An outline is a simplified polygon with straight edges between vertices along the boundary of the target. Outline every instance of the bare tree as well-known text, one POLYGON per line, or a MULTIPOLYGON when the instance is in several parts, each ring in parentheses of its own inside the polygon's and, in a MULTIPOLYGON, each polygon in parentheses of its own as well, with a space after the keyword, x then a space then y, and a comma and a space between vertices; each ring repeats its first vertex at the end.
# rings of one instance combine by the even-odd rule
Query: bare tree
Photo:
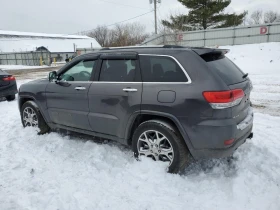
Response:
POLYGON ((246 18, 246 25, 264 24, 265 24, 277 22, 280 22, 280 14, 274 11, 270 10, 263 13, 263 11, 261 10, 256 10, 251 14, 250 18, 246 18))
POLYGON ((264 18, 264 23, 270 23, 279 22, 280 20, 280 15, 278 13, 271 10, 266 12, 265 11, 264 18))
POLYGON ((263 11, 261 10, 257 10, 253 12, 250 17, 251 17, 251 24, 249 25, 255 25, 262 24, 263 22, 263 11))
POLYGON ((89 36, 95 38, 98 43, 103 47, 105 46, 107 41, 107 37, 109 32, 108 28, 105 26, 97 26, 97 28, 96 28, 92 31, 87 34, 89 36))
POLYGON ((102 47, 114 47, 123 46, 136 45, 141 43, 149 36, 145 31, 145 26, 140 24, 141 23, 135 23, 121 24, 115 25, 115 27, 111 29, 105 26, 99 26, 91 32, 87 34, 88 36, 93 37, 99 42, 102 47))

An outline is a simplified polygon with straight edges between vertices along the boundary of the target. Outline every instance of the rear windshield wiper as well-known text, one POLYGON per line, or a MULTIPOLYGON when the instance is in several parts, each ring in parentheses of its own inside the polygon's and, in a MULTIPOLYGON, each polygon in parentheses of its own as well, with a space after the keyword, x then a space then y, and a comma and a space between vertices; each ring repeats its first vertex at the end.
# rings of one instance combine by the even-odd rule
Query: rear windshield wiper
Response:
POLYGON ((247 73, 243 75, 242 78, 245 79, 248 75, 248 73, 247 73))

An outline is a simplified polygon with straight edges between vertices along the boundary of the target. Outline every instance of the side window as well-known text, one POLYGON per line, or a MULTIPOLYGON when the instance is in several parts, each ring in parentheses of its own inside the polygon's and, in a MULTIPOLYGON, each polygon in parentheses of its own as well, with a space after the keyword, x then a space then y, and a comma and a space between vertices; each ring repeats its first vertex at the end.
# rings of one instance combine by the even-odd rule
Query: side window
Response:
POLYGON ((187 82, 188 80, 186 76, 181 68, 174 59, 171 58, 166 56, 147 56, 143 55, 141 56, 140 57, 140 63, 143 81, 144 82, 187 82))
POLYGON ((134 60, 103 60, 100 74, 99 81, 103 81, 122 82, 134 82, 136 78, 136 61, 134 60))
POLYGON ((83 60, 85 61, 81 61, 69 69, 61 75, 60 76, 60 80, 67 81, 89 81, 93 72, 92 72, 94 68, 93 68, 96 62, 95 60, 83 60))

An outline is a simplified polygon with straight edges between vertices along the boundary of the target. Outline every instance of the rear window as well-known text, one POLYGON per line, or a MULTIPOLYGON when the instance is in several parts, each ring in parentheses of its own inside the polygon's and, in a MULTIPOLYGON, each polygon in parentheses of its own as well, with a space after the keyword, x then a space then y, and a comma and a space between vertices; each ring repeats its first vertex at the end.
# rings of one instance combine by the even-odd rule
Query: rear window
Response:
POLYGON ((209 54, 205 54, 200 56, 207 62, 207 64, 211 70, 215 71, 223 80, 227 85, 229 85, 239 83, 245 81, 246 79, 242 78, 244 74, 232 61, 222 54, 220 53, 213 53, 209 54))

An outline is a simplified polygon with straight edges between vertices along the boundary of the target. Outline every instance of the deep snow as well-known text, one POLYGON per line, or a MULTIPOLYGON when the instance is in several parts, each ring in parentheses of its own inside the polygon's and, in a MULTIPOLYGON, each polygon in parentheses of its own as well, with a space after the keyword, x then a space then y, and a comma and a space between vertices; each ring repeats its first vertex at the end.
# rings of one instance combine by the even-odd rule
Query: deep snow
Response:
MULTIPOLYGON (((16 101, 10 102, 0 102, 0 210, 22 209, 35 210, 42 209, 49 210, 58 209, 62 210, 97 209, 193 209, 210 210, 217 209, 280 210, 280 117, 270 115, 275 114, 270 105, 276 101, 268 100, 278 98, 278 89, 269 96, 268 92, 274 90, 271 84, 279 86, 279 65, 274 65, 269 72, 257 70, 262 62, 258 59, 253 62, 253 57, 259 53, 255 50, 254 54, 246 53, 245 49, 255 48, 257 45, 246 46, 233 46, 232 56, 236 56, 236 62, 245 72, 249 72, 254 86, 252 97, 252 102, 258 102, 258 94, 263 92, 263 101, 269 108, 263 109, 266 114, 261 113, 257 106, 254 123, 254 138, 249 140, 236 151, 232 162, 228 163, 224 160, 201 162, 193 166, 181 176, 166 173, 164 164, 145 159, 139 162, 134 159, 132 153, 128 148, 112 142, 102 143, 87 136, 69 135, 65 133, 52 133, 41 136, 37 135, 35 130, 31 128, 22 129, 16 101), (249 61, 252 66, 252 70, 245 67, 249 61), (238 55, 238 51, 244 53, 244 59, 238 55)), ((266 56, 265 62, 273 55, 275 50, 266 56)), ((269 44, 263 48, 270 48, 269 44)), ((275 103, 276 109, 280 107, 275 103)), ((19 84, 27 81, 19 81, 19 84)))
POLYGON ((280 210, 280 144, 278 138, 280 134, 280 118, 258 113, 256 114, 254 131, 255 135, 254 139, 249 141, 239 148, 235 154, 235 159, 230 166, 226 161, 218 162, 211 168, 203 166, 208 163, 199 164, 186 174, 182 176, 165 173, 165 165, 145 159, 138 163, 134 158, 131 151, 124 147, 114 143, 103 144, 92 141, 89 137, 81 139, 77 136, 54 133, 38 136, 33 128, 22 129, 16 102, 2 102, 1 106, 0 119, 8 118, 9 120, 2 120, 0 136, 1 141, 0 150, 0 209, 58 209, 62 210, 67 209, 173 209, 250 209, 259 210, 267 209, 280 210))

